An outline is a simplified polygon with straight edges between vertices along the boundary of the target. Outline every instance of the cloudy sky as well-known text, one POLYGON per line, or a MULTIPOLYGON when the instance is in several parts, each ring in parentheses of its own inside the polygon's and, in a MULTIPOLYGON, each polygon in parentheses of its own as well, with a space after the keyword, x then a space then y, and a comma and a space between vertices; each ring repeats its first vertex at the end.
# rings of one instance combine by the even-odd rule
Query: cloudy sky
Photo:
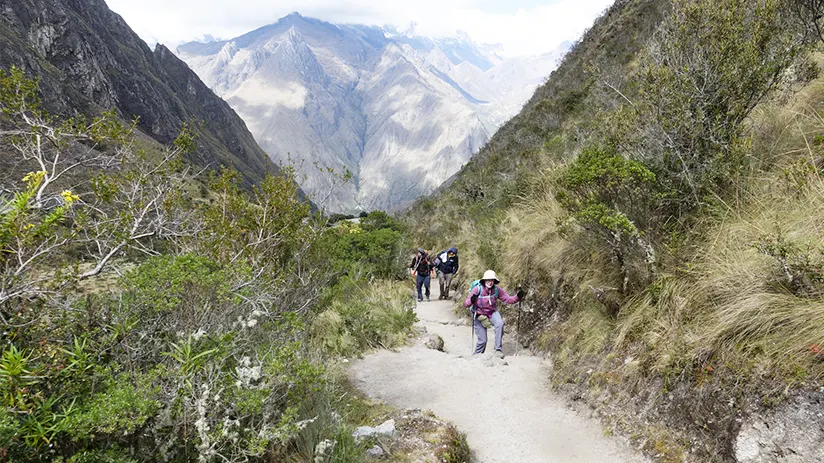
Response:
POLYGON ((392 25, 402 30, 415 23, 415 33, 430 36, 454 36, 459 31, 466 32, 474 41, 503 45, 506 55, 533 54, 551 51, 564 41, 577 39, 602 11, 612 4, 612 0, 232 0, 106 0, 111 9, 122 15, 132 28, 149 43, 161 42, 172 47, 184 42, 210 36, 222 39, 229 39, 273 22, 294 11, 330 22, 378 25, 392 25))

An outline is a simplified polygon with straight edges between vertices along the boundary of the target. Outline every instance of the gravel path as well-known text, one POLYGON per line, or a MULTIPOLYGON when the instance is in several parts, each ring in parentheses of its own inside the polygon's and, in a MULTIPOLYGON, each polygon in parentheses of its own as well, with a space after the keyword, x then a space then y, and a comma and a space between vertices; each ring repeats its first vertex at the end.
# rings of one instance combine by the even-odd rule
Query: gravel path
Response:
MULTIPOLYGON (((647 460, 629 450, 622 442, 606 436, 596 421, 581 416, 567 406, 563 399, 552 394, 547 387, 547 366, 544 361, 523 351, 515 355, 515 342, 505 337, 504 351, 508 356, 502 361, 488 357, 470 357, 470 325, 452 315, 453 301, 435 301, 418 303, 417 315, 427 332, 440 335, 445 342, 444 353, 429 349, 420 341, 397 352, 382 350, 352 363, 351 374, 355 385, 367 395, 398 407, 428 409, 442 418, 452 421, 465 433, 477 463, 643 462, 647 460)), ((488 351, 492 350, 492 330, 490 329, 488 351)), ((433 280, 433 289, 438 288, 433 280)))

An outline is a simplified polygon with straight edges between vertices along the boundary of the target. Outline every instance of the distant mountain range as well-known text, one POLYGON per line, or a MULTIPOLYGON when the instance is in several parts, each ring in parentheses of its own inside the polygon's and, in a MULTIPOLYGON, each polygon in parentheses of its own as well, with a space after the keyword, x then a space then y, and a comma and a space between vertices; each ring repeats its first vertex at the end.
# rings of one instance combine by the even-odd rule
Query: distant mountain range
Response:
POLYGON ((257 141, 273 160, 298 162, 305 177, 301 187, 317 199, 326 198, 332 182, 327 169, 352 172, 354 181, 336 191, 326 208, 335 211, 396 209, 432 191, 461 168, 523 104, 554 69, 571 44, 567 43, 547 55, 519 58, 502 58, 494 47, 476 44, 464 35, 456 38, 428 38, 372 26, 335 25, 294 13, 272 24, 231 40, 188 43, 177 48, 177 53, 216 94, 224 98, 246 123, 257 141))

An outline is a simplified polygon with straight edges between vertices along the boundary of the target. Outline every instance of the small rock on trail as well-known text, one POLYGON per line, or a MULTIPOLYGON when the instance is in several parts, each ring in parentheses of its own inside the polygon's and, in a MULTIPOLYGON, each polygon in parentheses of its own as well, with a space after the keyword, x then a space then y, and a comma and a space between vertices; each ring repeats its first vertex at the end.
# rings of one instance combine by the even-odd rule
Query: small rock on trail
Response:
POLYGON ((430 334, 424 344, 427 348, 439 351, 443 351, 444 347, 444 342, 440 335, 434 334, 430 334))
MULTIPOLYGON (((417 314, 428 333, 441 336, 447 354, 427 348, 423 343, 407 346, 396 352, 379 351, 353 363, 350 372, 354 385, 371 397, 401 408, 431 409, 437 416, 453 422, 465 435, 477 463, 556 463, 579 462, 638 463, 648 461, 629 449, 624 443, 606 436, 596 421, 582 417, 568 407, 566 402, 549 391, 547 381, 547 364, 540 358, 527 355, 525 351, 515 356, 515 349, 505 334, 504 359, 495 358, 490 352, 480 357, 470 355, 475 340, 470 338, 470 327, 453 315, 453 301, 435 301, 418 305, 417 314)), ((490 329, 488 351, 492 351, 493 333, 490 329)))

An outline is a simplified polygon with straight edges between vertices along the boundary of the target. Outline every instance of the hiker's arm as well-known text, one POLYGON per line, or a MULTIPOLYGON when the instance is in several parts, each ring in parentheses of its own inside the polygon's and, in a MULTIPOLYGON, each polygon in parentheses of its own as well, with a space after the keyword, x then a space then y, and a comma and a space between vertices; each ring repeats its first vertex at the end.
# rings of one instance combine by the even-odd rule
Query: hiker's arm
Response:
POLYGON ((504 289, 499 287, 499 290, 498 299, 507 304, 513 304, 518 302, 518 299, 516 295, 509 295, 504 289))
POLYGON ((473 295, 476 294, 476 289, 480 288, 478 287, 469 292, 469 293, 466 298, 464 304, 465 307, 468 308, 473 305, 472 304, 472 300, 471 300, 473 295))

